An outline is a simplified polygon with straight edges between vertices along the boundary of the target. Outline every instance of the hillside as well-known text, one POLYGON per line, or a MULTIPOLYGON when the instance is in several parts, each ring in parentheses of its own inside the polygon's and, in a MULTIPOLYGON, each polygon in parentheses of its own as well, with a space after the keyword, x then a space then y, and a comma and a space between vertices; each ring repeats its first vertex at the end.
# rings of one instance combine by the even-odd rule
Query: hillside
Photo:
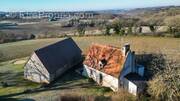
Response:
MULTIPOLYGON (((38 84, 32 83, 23 79, 23 67, 25 63, 22 61, 26 61, 31 54, 33 50, 58 41, 64 38, 56 38, 54 39, 43 39, 23 41, 10 43, 1 44, 0 47, 1 61, 6 61, 0 63, 0 82, 6 82, 11 86, 5 87, 0 87, 0 98, 12 100, 29 99, 35 99, 39 101, 50 100, 58 99, 59 96, 63 96, 65 97, 71 95, 72 99, 74 95, 75 99, 79 96, 88 99, 91 95, 91 98, 96 99, 106 100, 111 99, 115 101, 124 99, 135 100, 134 96, 124 93, 126 92, 113 93, 110 89, 100 87, 90 80, 86 78, 82 77, 73 71, 68 71, 71 73, 67 73, 62 77, 60 78, 54 83, 48 87, 43 88, 42 86, 38 84)), ((126 42, 130 43, 132 48, 138 55, 146 54, 162 54, 167 55, 167 59, 180 60, 180 45, 179 47, 180 40, 176 38, 172 38, 150 37, 135 37, 129 36, 125 37, 117 36, 95 36, 91 37, 72 37, 77 43, 85 54, 89 46, 93 43, 107 44, 115 46, 120 47, 126 42)), ((148 68, 150 67, 145 67, 148 68)))

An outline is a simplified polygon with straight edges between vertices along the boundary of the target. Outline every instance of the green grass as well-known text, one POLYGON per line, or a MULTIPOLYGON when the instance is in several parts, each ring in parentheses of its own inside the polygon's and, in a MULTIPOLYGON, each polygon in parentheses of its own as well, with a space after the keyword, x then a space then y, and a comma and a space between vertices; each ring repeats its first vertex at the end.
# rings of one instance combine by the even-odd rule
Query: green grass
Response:
MULTIPOLYGON (((66 73, 61 77, 54 83, 52 84, 50 88, 40 88, 41 85, 28 81, 23 78, 23 68, 24 64, 20 64, 16 65, 13 63, 17 60, 10 60, 12 61, 1 62, 0 65, 0 82, 4 82, 8 83, 8 86, 6 87, 2 87, 4 86, 0 85, 0 99, 3 98, 7 99, 12 98, 16 98, 16 100, 20 99, 31 98, 35 99, 39 101, 40 100, 44 101, 45 99, 48 101, 51 99, 54 99, 60 97, 60 95, 64 95, 71 94, 69 95, 88 96, 99 96, 103 95, 107 93, 114 93, 110 90, 107 90, 107 88, 101 87, 95 84, 97 83, 93 82, 89 82, 89 80, 88 79, 83 77, 78 74, 73 70, 71 70, 66 73), (23 92, 29 89, 33 90, 34 91, 27 94, 23 92), (42 96, 44 96, 43 98, 42 100, 42 96)), ((21 58, 24 59, 28 59, 26 58, 21 58)), ((16 59, 19 60, 21 59, 16 59)))
MULTIPOLYGON (((121 93, 122 94, 115 93, 99 86, 94 83, 90 82, 87 78, 84 78, 80 76, 72 71, 69 72, 71 73, 66 73, 63 77, 58 79, 56 83, 51 86, 53 87, 42 89, 38 88, 41 86, 39 84, 33 83, 23 79, 23 68, 24 64, 20 64, 16 65, 13 63, 18 59, 24 57, 28 57, 22 59, 27 59, 33 51, 33 50, 58 41, 64 39, 62 38, 56 38, 54 39, 43 39, 23 41, 11 43, 0 44, 0 61, 6 61, 4 62, 0 62, 0 82, 6 82, 11 86, 3 88, 4 87, 0 86, 0 96, 5 96, 7 97, 5 98, 18 99, 31 98, 40 101, 49 100, 57 98, 61 95, 66 95, 67 97, 69 93, 70 95, 89 96, 105 96, 112 97, 112 99, 119 99, 119 97, 126 99, 127 96, 133 99, 135 99, 133 97, 127 94, 121 93), (35 90, 36 91, 30 94, 24 94, 23 91, 30 88, 35 90)), ((129 36, 125 37, 115 36, 93 36, 89 37, 75 37, 73 38, 77 43, 79 46, 83 51, 85 54, 87 51, 89 46, 93 43, 106 44, 115 46, 120 47, 125 43, 130 43, 132 48, 137 54, 144 53, 160 53, 165 54, 170 58, 178 60, 180 60, 180 39, 176 38, 172 38, 150 37, 146 37, 148 36, 140 37, 135 37, 129 36)))
POLYGON ((13 64, 13 61, 6 61, 8 62, 4 62, 0 63, 0 82, 5 82, 9 85, 7 87, 3 87, 1 84, 0 89, 0 96, 9 94, 23 92, 25 89, 30 88, 35 88, 39 86, 38 84, 30 82, 26 80, 24 80, 23 75, 23 68, 24 64, 19 64, 17 65, 13 64))

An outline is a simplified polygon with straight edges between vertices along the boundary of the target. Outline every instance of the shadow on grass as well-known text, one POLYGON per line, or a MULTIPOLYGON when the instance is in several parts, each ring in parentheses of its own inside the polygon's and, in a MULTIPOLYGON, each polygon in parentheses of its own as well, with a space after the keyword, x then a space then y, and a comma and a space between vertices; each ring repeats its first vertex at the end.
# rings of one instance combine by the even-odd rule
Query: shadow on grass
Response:
POLYGON ((165 68, 166 62, 166 58, 164 57, 167 57, 163 54, 149 54, 143 53, 145 54, 140 54, 136 55, 136 62, 139 64, 144 66, 145 68, 145 73, 144 73, 146 78, 149 79, 150 79, 160 70, 166 69, 165 68))
MULTIPOLYGON (((75 66, 73 69, 72 69, 66 72, 60 77, 50 84, 48 85, 42 85, 41 87, 30 89, 25 90, 22 92, 11 94, 0 96, 0 97, 7 98, 20 95, 25 94, 29 94, 36 93, 40 92, 53 90, 57 90, 61 89, 61 90, 65 89, 68 90, 66 89, 70 89, 85 88, 93 87, 95 88, 97 87, 98 88, 96 84, 92 82, 88 82, 88 80, 84 77, 83 77, 77 73, 76 73, 74 69, 77 67, 83 66, 81 65, 83 64, 75 66)), ((20 79, 18 79, 22 77, 23 79, 23 73, 19 73, 15 75, 14 74, 12 75, 9 73, 7 73, 11 75, 11 76, 7 77, 9 76, 6 73, 0 74, 0 76, 5 76, 1 78, 6 78, 6 76, 8 81, 9 79, 9 82, 14 82, 14 84, 10 86, 15 86, 15 87, 20 86, 24 86, 26 87, 30 83, 32 83, 26 80, 20 79)))
POLYGON ((33 99, 23 99, 11 98, 6 98, 0 97, 0 101, 36 101, 33 99))
POLYGON ((19 72, 15 73, 11 71, 7 71, 3 73, 0 73, 0 82, 6 82, 8 87, 12 87, 15 86, 16 87, 29 86, 38 85, 29 81, 25 80, 24 79, 23 74, 24 76, 23 72, 19 72))

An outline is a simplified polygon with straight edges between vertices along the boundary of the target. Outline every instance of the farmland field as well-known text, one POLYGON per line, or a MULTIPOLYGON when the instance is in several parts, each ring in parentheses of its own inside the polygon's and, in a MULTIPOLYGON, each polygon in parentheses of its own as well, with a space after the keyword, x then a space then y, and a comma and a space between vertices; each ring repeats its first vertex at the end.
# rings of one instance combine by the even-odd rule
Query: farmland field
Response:
MULTIPOLYGON (((85 53, 90 45, 93 43, 97 43, 102 44, 111 45, 119 47, 126 43, 130 43, 133 51, 134 50, 137 53, 161 53, 170 56, 170 58, 179 59, 180 55, 180 39, 176 38, 171 38, 157 37, 143 36, 135 37, 129 36, 125 37, 115 36, 93 36, 91 37, 75 37, 73 38, 77 43, 79 46, 83 51, 85 53)), ((34 40, 22 41, 11 43, 0 44, 0 61, 3 61, 10 60, 18 58, 25 57, 29 56, 32 52, 32 51, 36 49, 55 42, 62 40, 64 38, 54 38, 50 39, 42 39, 34 40)))
MULTIPOLYGON (((54 84, 49 88, 40 88, 41 85, 29 82, 23 79, 23 67, 24 63, 23 62, 18 64, 14 62, 21 60, 27 60, 28 56, 30 56, 33 51, 33 50, 58 41, 64 39, 62 38, 56 38, 52 39, 42 39, 23 41, 16 42, 10 43, 0 44, 0 82, 7 82, 9 86, 5 87, 0 86, 0 99, 18 100, 19 99, 27 99, 31 98, 44 101, 44 99, 49 100, 56 99, 60 94, 62 95, 66 93, 67 94, 76 94, 89 96, 90 95, 94 96, 92 95, 101 96, 99 97, 104 96, 103 98, 108 100, 110 96, 114 96, 114 100, 116 95, 118 94, 111 91, 110 91, 106 88, 102 88, 95 84, 96 83, 91 82, 86 78, 82 77, 77 74, 72 70, 70 74, 73 74, 73 77, 67 73, 54 84), (29 94, 24 91, 26 91, 30 90, 36 90, 32 92, 34 93, 29 94)), ((169 38, 137 36, 128 36, 124 37, 116 36, 90 36, 88 37, 74 37, 72 38, 76 41, 79 46, 83 51, 85 53, 87 52, 88 48, 92 43, 96 43, 116 46, 119 47, 126 43, 130 43, 132 48, 137 54, 141 54, 145 53, 149 54, 153 53, 160 54, 166 54, 168 59, 172 59, 180 61, 180 39, 176 38, 169 38)), ((124 96, 130 96, 128 94, 124 96)))

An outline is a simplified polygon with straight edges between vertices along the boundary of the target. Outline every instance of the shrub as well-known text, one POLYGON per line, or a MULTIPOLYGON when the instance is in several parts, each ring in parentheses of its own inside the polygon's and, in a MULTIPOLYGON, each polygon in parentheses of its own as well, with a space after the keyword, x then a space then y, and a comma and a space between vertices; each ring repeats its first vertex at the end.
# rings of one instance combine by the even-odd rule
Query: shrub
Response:
POLYGON ((29 38, 30 39, 35 39, 37 37, 33 34, 31 34, 29 38))
POLYGON ((121 29, 119 35, 125 35, 125 29, 121 29))
POLYGON ((120 90, 118 90, 120 91, 112 95, 111 96, 112 101, 136 101, 136 97, 131 94, 130 94, 126 91, 122 89, 120 90))
POLYGON ((133 32, 132 31, 132 27, 128 27, 127 34, 132 34, 133 32))
POLYGON ((79 34, 79 36, 83 36, 85 33, 85 25, 81 24, 77 26, 77 31, 79 34))
POLYGON ((122 27, 118 22, 116 23, 114 23, 113 26, 112 26, 115 32, 115 34, 119 34, 120 31, 122 27))
POLYGON ((179 70, 180 64, 176 63, 177 62, 168 61, 165 66, 165 69, 161 71, 158 72, 150 82, 149 80, 149 85, 148 92, 157 100, 161 100, 174 101, 178 101, 178 100, 180 97, 180 91, 179 93, 180 89, 180 78, 179 73, 180 75, 180 68, 179 70))
POLYGON ((94 80, 92 78, 88 78, 87 81, 90 83, 94 83, 94 80))
POLYGON ((180 15, 175 16, 166 18, 164 22, 165 22, 165 23, 169 28, 168 27, 168 32, 173 35, 175 36, 173 37, 180 37, 180 15))
POLYGON ((105 35, 110 35, 110 26, 107 25, 105 29, 107 29, 105 31, 105 35))
POLYGON ((8 87, 9 86, 7 82, 1 82, 2 87, 8 87))
POLYGON ((146 21, 144 22, 149 28, 153 34, 155 34, 159 28, 163 23, 161 22, 163 22, 162 18, 156 17, 152 17, 150 18, 146 21))
POLYGON ((110 88, 106 87, 101 87, 103 88, 99 88, 98 91, 99 92, 102 94, 112 91, 110 88))

